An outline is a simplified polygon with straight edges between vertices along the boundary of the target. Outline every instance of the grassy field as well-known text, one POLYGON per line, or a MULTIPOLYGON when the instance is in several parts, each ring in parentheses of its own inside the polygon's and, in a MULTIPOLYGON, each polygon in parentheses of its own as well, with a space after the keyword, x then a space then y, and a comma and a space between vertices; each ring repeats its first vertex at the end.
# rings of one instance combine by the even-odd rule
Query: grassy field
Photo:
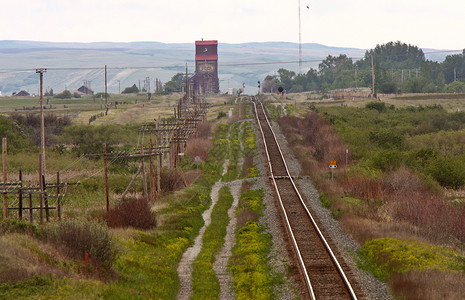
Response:
MULTIPOLYGON (((83 156, 79 152, 88 150, 101 152, 101 141, 107 142, 113 149, 131 151, 142 141, 147 144, 149 135, 144 139, 138 138, 138 130, 143 122, 155 119, 172 117, 173 109, 181 95, 175 95, 155 97, 149 102, 145 102, 145 96, 111 96, 109 101, 129 102, 116 108, 110 108, 108 115, 98 119, 88 127, 88 117, 101 112, 100 102, 89 97, 73 100, 51 99, 51 105, 59 107, 51 111, 58 116, 53 126, 58 126, 58 121, 64 114, 72 119, 55 135, 51 135, 50 146, 46 148, 47 178, 54 181, 55 172, 60 171, 61 180, 75 182, 80 185, 68 187, 63 202, 63 220, 77 220, 77 224, 71 224, 69 236, 75 238, 66 244, 64 236, 53 226, 57 218, 56 211, 51 211, 51 225, 37 225, 38 217, 35 213, 35 225, 11 222, 17 217, 10 211, 8 220, 0 219, 0 260, 0 298, 35 298, 54 297, 89 299, 101 298, 116 299, 150 298, 175 299, 179 282, 176 271, 177 264, 183 252, 192 242, 203 223, 201 214, 209 205, 210 186, 219 178, 226 151, 213 146, 211 153, 198 167, 190 161, 188 149, 179 170, 162 169, 162 192, 148 204, 143 199, 143 185, 140 175, 131 188, 126 201, 120 201, 121 194, 127 187, 139 164, 136 160, 109 159, 110 215, 105 214, 105 188, 102 159, 83 156), (91 249, 112 249, 116 254, 112 259, 100 258, 91 249), (84 252, 89 253, 89 265, 86 264, 84 252), (89 250, 76 250, 89 243, 89 250), (84 234, 83 229, 94 226, 84 234)), ((37 181, 38 147, 26 140, 35 136, 29 129, 22 130, 13 122, 2 119, 2 127, 9 136, 8 178, 16 178, 20 167, 24 171, 24 183, 33 184, 37 181), (20 135, 22 144, 14 143, 20 135)), ((217 118, 237 106, 232 99, 218 97, 207 100, 213 105, 207 117, 213 126, 207 126, 208 130, 196 137, 198 144, 205 148, 215 142, 209 130, 221 123, 231 121, 226 118, 217 118)), ((15 108, 38 106, 38 98, 19 98, 5 97, 0 99, 0 111, 7 115, 13 113, 15 108)), ((24 124, 18 126, 30 126, 32 119, 23 119, 24 124)), ((15 113, 27 115, 38 111, 21 111, 15 113)), ((197 150, 207 153, 209 148, 197 150)), ((9 201, 15 201, 13 195, 9 201)))
MULTIPOLYGON (((58 170, 63 180, 81 183, 67 188, 63 209, 63 218, 77 221, 67 227, 78 238, 67 242, 57 227, 0 221, 0 298, 42 298, 53 297, 74 298, 143 299, 150 298, 175 299, 179 283, 176 268, 183 251, 191 245, 203 223, 201 214, 210 204, 210 186, 220 177, 223 161, 229 157, 233 163, 223 179, 246 178, 256 174, 252 159, 255 140, 249 123, 236 121, 249 117, 244 105, 238 107, 236 99, 220 96, 208 99, 212 105, 207 114, 208 124, 196 138, 196 147, 188 147, 178 170, 162 169, 162 192, 148 204, 143 199, 143 184, 140 175, 131 187, 126 201, 119 201, 141 161, 109 159, 110 215, 106 216, 102 158, 86 157, 81 153, 100 152, 103 141, 116 151, 134 151, 140 142, 147 143, 151 135, 139 135, 140 124, 154 119, 171 117, 180 94, 168 96, 155 96, 149 103, 144 96, 111 96, 111 100, 130 103, 109 109, 109 114, 88 125, 89 116, 102 112, 99 102, 89 97, 75 100, 51 100, 53 105, 67 106, 52 111, 57 115, 71 117, 69 123, 62 123, 52 118, 50 140, 47 150, 47 178, 53 178, 58 170), (92 252, 92 245, 108 252, 107 257, 99 257, 92 252), (191 158, 204 152, 198 169, 191 158), (237 169, 238 158, 244 158, 243 170, 237 169), (85 252, 91 254, 89 265, 85 261, 85 252), (91 245, 75 252, 81 245, 91 245), (233 118, 226 117, 232 108, 233 118)), ((399 297, 418 300, 429 286, 438 286, 436 297, 450 289, 462 296, 465 265, 463 230, 463 189, 465 178, 460 171, 465 164, 465 155, 461 145, 465 138, 465 115, 453 108, 461 102, 460 95, 448 98, 440 95, 392 97, 371 104, 371 99, 336 101, 308 94, 288 94, 282 100, 274 94, 266 97, 272 117, 277 119, 302 164, 304 174, 310 174, 320 193, 321 202, 341 221, 343 229, 362 245, 359 265, 387 282, 399 297), (327 165, 332 158, 340 162, 336 174, 335 184, 331 183, 330 175, 327 165), (349 149, 348 166, 344 166, 345 149, 349 149), (289 116, 282 119, 284 108, 289 116)), ((238 210, 238 241, 229 267, 234 274, 236 293, 245 297, 268 297, 273 285, 279 281, 266 264, 269 237, 257 221, 260 215, 262 191, 249 191, 245 186, 238 210), (256 274, 248 273, 250 259, 259 262, 261 267, 256 274)), ((24 172, 24 182, 33 183, 37 181, 38 150, 34 119, 26 119, 22 125, 1 117, 0 130, 9 134, 8 179, 17 178, 20 167, 24 172)), ((38 98, 0 98, 0 112, 8 116, 17 108, 37 105, 38 98)), ((56 214, 53 210, 51 225, 55 224, 56 214)), ((32 111, 17 111, 25 116, 32 111)), ((205 298, 201 290, 197 297, 205 298)))

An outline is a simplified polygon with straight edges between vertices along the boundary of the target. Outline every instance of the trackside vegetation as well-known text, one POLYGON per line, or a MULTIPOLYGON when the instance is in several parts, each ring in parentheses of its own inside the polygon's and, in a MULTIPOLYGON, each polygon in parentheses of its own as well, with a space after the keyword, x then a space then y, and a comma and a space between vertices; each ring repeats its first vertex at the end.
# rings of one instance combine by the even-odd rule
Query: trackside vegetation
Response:
POLYGON ((226 228, 230 221, 228 214, 228 211, 232 204, 233 198, 228 187, 224 187, 220 189, 217 202, 213 208, 211 215, 211 223, 206 229, 203 238, 202 248, 193 264, 192 279, 192 299, 219 299, 220 288, 218 279, 213 269, 213 264, 215 260, 215 256, 221 249, 224 243, 224 239, 226 234, 226 228))
POLYGON ((272 299, 277 295, 273 295, 274 285, 277 280, 268 263, 268 257, 271 247, 271 236, 265 232, 265 228, 257 221, 262 213, 263 206, 262 202, 264 194, 262 190, 256 190, 248 189, 243 187, 243 189, 237 210, 238 227, 236 234, 236 243, 232 250, 232 256, 229 261, 228 266, 233 275, 233 283, 237 299, 272 299))
MULTIPOLYGON (((12 218, 0 221, 0 257, 2 264, 0 271, 0 298, 15 299, 75 297, 83 299, 175 299, 179 285, 177 266, 182 254, 193 242, 203 224, 202 212, 211 204, 210 193, 212 184, 221 178, 222 165, 227 155, 227 138, 228 126, 219 125, 206 158, 197 167, 186 159, 181 162, 182 168, 172 172, 162 169, 162 192, 157 199, 157 207, 153 209, 138 197, 144 191, 140 180, 133 185, 131 192, 135 195, 120 203, 115 200, 125 189, 137 167, 132 161, 110 160, 109 172, 111 212, 114 216, 113 228, 107 228, 104 210, 104 182, 98 171, 102 165, 101 159, 80 156, 83 151, 100 152, 101 143, 107 141, 114 150, 123 150, 137 138, 137 127, 112 125, 103 130, 105 135, 98 134, 84 143, 79 142, 78 136, 94 132, 94 128, 77 126, 65 128, 61 136, 68 146, 57 150, 58 168, 66 167, 71 174, 80 180, 80 185, 71 188, 72 192, 65 200, 64 220, 60 223, 51 222, 43 225, 31 225, 27 222, 13 222, 12 218), (144 224, 136 223, 137 214, 123 216, 122 212, 144 209, 144 224), (111 139, 115 138, 122 137, 118 144, 111 139), (189 171, 194 174, 188 182, 189 171), (89 264, 84 260, 88 254, 89 264)), ((17 148, 12 144, 11 162, 21 157, 28 158, 29 143, 18 144, 17 148)), ((32 172, 37 162, 35 158, 30 161, 32 172)), ((24 141, 28 141, 28 137, 24 136, 24 141)), ((38 151, 33 145, 32 151, 38 151)))
POLYGON ((396 107, 380 101, 366 103, 365 107, 327 106, 311 107, 312 111, 302 118, 284 117, 278 119, 281 128, 302 164, 303 172, 310 175, 312 181, 320 193, 322 205, 331 210, 332 215, 339 220, 343 229, 363 246, 359 254, 359 266, 371 272, 379 279, 388 283, 394 294, 409 299, 421 299, 425 296, 434 298, 464 294, 462 283, 465 277, 463 246, 465 242, 464 220, 465 204, 461 195, 465 185, 464 168, 463 133, 465 129, 465 114, 461 112, 448 112, 440 105, 396 107), (338 167, 335 171, 333 183, 328 165, 331 160, 336 160, 338 167))
POLYGON ((365 243, 358 254, 362 258, 359 262, 360 267, 371 272, 380 280, 384 281, 396 274, 401 274, 410 271, 424 271, 433 269, 445 271, 444 270, 464 271, 465 265, 463 260, 458 253, 450 249, 413 240, 402 240, 390 238, 372 239, 365 243))

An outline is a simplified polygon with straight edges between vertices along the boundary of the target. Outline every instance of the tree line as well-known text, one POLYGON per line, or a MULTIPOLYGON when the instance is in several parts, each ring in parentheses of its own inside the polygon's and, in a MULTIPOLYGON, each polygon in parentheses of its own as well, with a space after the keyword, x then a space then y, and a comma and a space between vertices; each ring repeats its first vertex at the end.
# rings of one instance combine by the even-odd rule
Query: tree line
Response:
POLYGON ((374 76, 375 93, 465 93, 465 48, 461 54, 448 55, 442 63, 425 59, 424 51, 416 46, 397 41, 379 45, 367 51, 362 59, 356 61, 344 54, 337 56, 328 55, 318 66, 318 70, 311 68, 307 73, 301 74, 282 68, 278 70, 276 75, 267 75, 262 84, 262 92, 276 92, 279 87, 283 87, 287 92, 324 91, 339 89, 365 87, 372 88, 372 72, 374 76))

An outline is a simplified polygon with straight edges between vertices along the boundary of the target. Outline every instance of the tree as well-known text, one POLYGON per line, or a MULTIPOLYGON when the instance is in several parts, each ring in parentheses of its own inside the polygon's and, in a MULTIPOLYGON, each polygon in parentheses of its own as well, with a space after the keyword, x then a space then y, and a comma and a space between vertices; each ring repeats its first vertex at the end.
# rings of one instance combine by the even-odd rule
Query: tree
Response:
POLYGON ((136 85, 135 83, 132 87, 126 87, 122 92, 123 94, 134 93, 138 93, 139 91, 139 90, 136 85))
POLYGON ((177 82, 173 81, 169 81, 164 84, 164 90, 169 93, 177 92, 181 91, 181 87, 177 82))
POLYGON ((454 81, 454 80, 461 79, 465 78, 465 59, 464 55, 460 55, 456 54, 458 55, 450 55, 446 57, 446 58, 442 64, 442 70, 444 74, 446 83, 450 83, 454 81))
POLYGON ((293 82, 292 82, 296 74, 294 71, 290 71, 282 68, 277 71, 279 77, 279 81, 278 84, 280 84, 285 90, 289 90, 292 88, 293 82))
POLYGON ((172 81, 176 82, 177 84, 181 86, 185 85, 185 73, 178 73, 172 77, 171 80, 172 81))
POLYGON ((178 73, 172 77, 171 80, 171 81, 166 82, 164 86, 165 91, 169 93, 175 92, 179 92, 181 91, 183 86, 185 86, 185 82, 186 78, 184 73, 178 73))
POLYGON ((64 90, 63 92, 57 95, 55 95, 55 98, 62 99, 68 99, 72 98, 72 95, 70 91, 68 90, 64 90))
POLYGON ((332 86, 333 89, 341 89, 348 88, 354 86, 355 86, 355 78, 354 71, 352 70, 342 70, 337 74, 332 86))
POLYGON ((267 93, 273 93, 277 91, 278 85, 276 76, 271 76, 269 75, 263 80, 262 85, 262 92, 267 93))
POLYGON ((423 77, 416 77, 418 78, 414 78, 406 80, 403 85, 402 90, 405 93, 430 93, 435 92, 436 88, 432 81, 427 79, 423 77))
POLYGON ((322 61, 319 65, 320 80, 330 85, 334 82, 339 72, 343 70, 353 70, 353 66, 352 59, 347 57, 345 54, 340 54, 339 57, 328 55, 326 59, 322 61))
POLYGON ((364 59, 360 60, 357 65, 362 68, 371 68, 371 56, 374 56, 375 63, 379 64, 386 69, 419 69, 425 61, 425 57, 423 51, 416 46, 403 43, 399 41, 394 43, 392 41, 382 45, 378 45, 373 49, 366 51, 364 59))
POLYGON ((447 85, 446 84, 445 91, 448 93, 464 93, 465 91, 465 83, 457 81, 455 81, 451 83, 447 85))

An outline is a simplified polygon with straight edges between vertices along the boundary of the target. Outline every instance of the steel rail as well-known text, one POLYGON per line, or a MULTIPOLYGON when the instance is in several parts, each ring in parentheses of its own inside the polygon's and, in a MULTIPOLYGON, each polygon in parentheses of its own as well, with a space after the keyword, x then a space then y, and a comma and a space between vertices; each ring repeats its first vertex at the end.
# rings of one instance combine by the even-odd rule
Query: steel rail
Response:
MULTIPOLYGON (((323 243, 346 287, 351 298, 355 300, 357 297, 345 273, 326 239, 322 233, 304 201, 291 175, 276 136, 272 128, 262 104, 261 109, 264 115, 267 124, 273 136, 273 138, 277 146, 280 156, 285 167, 286 173, 299 199, 301 204, 305 210, 318 235, 323 243)), ((253 102, 256 118, 263 140, 269 168, 273 184, 288 228, 288 232, 290 233, 292 242, 296 250, 300 268, 304 276, 305 282, 310 295, 311 299, 316 299, 312 285, 306 268, 302 256, 301 256, 299 247, 293 233, 279 190, 276 183, 269 154, 268 147, 260 120, 259 119, 257 106, 254 100, 253 102)))
POLYGON ((305 284, 312 300, 316 300, 313 288, 307 271, 298 245, 293 232, 292 232, 290 223, 279 192, 273 173, 271 162, 265 137, 258 115, 256 104, 253 100, 252 102, 254 106, 257 123, 259 127, 264 145, 265 151, 267 157, 268 165, 271 177, 275 191, 278 197, 281 208, 284 214, 289 234, 290 234, 292 243, 296 250, 297 257, 299 264, 301 270, 304 277, 305 284))

